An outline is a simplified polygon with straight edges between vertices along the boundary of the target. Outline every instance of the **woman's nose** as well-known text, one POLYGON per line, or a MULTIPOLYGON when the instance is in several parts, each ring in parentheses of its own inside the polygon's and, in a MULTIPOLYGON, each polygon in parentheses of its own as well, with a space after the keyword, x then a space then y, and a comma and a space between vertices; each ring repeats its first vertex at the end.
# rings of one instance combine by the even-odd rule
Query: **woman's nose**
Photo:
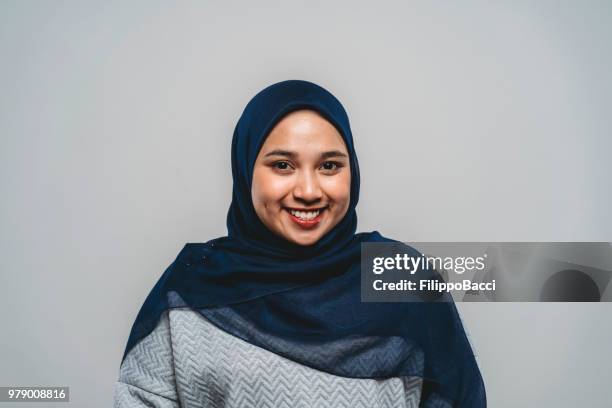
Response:
POLYGON ((293 193, 295 198, 301 200, 308 202, 315 202, 321 199, 323 194, 317 177, 313 172, 302 172, 297 178, 296 183, 294 187, 293 193))

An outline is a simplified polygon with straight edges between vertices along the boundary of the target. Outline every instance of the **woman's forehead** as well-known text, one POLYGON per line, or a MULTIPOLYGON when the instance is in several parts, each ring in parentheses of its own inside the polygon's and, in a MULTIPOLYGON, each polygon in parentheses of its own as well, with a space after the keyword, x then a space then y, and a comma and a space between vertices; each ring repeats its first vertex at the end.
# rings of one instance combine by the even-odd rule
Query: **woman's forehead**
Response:
POLYGON ((271 131, 264 142, 262 149, 269 149, 281 146, 299 148, 307 147, 314 148, 335 148, 346 152, 345 142, 335 126, 318 113, 311 110, 298 110, 290 113, 281 119, 271 131))

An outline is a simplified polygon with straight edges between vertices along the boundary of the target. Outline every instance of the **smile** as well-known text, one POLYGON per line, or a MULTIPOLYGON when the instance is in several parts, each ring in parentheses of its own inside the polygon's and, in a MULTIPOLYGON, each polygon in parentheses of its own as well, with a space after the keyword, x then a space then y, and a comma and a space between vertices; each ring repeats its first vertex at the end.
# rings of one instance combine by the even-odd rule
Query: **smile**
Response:
POLYGON ((309 229, 309 228, 313 228, 318 225, 321 219, 321 215, 327 207, 315 209, 297 209, 285 208, 290 215, 290 217, 295 223, 301 227, 309 229))

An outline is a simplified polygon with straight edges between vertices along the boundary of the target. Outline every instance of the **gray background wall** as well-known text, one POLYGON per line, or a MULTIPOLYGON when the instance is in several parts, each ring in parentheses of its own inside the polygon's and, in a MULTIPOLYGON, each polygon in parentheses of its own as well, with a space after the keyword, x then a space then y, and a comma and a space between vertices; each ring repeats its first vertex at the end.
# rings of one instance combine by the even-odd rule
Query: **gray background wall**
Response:
MULTIPOLYGON (((612 71, 612 7, 609 2, 534 1, 530 2, 305 2, 119 2, 3 1, 0 5, 0 206, 1 210, 0 247, 0 385, 70 385, 72 406, 109 407, 122 353, 134 317, 150 288, 186 242, 198 242, 225 234, 225 217, 230 198, 230 138, 237 118, 252 95, 270 83, 291 78, 309 79, 328 88, 343 101, 351 117, 362 173, 362 193, 358 211, 361 231, 376 229, 386 235, 406 241, 549 241, 612 240, 611 138, 612 71)), ((491 407, 611 407, 612 304, 507 304, 459 304, 479 357, 491 407)))

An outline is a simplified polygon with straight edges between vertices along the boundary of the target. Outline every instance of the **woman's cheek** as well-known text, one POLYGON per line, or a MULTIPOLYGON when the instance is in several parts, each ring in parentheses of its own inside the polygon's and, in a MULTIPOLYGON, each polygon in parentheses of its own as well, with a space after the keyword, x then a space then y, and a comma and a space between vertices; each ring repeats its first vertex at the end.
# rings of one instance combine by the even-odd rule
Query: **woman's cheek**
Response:
POLYGON ((263 182, 263 187, 266 191, 266 196, 271 200, 280 200, 290 192, 292 183, 291 183, 291 177, 270 176, 263 182))
POLYGON ((325 184, 325 189, 327 193, 337 204, 342 204, 345 200, 347 203, 350 198, 350 174, 340 174, 336 176, 328 178, 325 184))

